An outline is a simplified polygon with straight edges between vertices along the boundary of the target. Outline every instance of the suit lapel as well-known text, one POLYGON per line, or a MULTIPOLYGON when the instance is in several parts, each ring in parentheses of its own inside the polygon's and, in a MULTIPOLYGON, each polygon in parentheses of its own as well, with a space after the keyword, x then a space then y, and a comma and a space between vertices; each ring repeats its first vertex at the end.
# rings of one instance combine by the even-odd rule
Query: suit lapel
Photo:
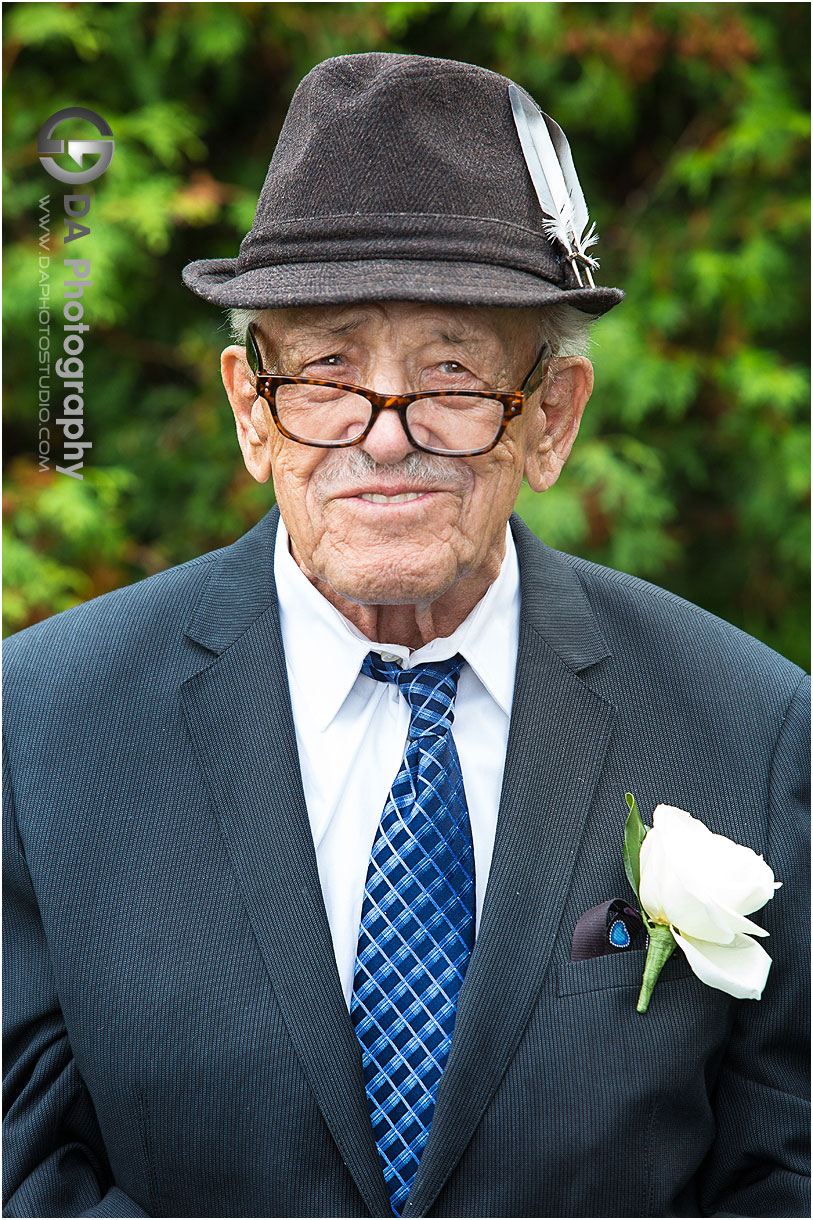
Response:
POLYGON ((182 685, 182 698, 186 719, 259 946, 286 1025, 323 1116, 372 1215, 390 1215, 389 1202, 368 1115, 359 1047, 340 986, 303 793, 273 581, 273 550, 278 514, 275 509, 253 530, 220 555, 186 633, 209 650, 204 667, 182 685))
POLYGON ((585 822, 611 732, 615 709, 578 674, 610 654, 576 575, 565 560, 539 543, 516 517, 511 521, 519 556, 522 601, 517 673, 496 838, 480 930, 460 998, 451 1055, 440 1086, 430 1137, 403 1215, 420 1217, 428 1211, 459 1160, 515 1052, 538 996, 551 954, 585 822))

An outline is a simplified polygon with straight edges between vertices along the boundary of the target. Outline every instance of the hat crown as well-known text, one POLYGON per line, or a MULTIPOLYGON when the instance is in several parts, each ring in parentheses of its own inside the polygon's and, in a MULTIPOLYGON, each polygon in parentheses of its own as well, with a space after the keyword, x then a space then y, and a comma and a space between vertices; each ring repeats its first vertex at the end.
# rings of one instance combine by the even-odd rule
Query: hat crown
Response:
POLYGON ((523 159, 512 117, 506 78, 474 65, 423 57, 381 53, 337 57, 317 65, 300 83, 284 123, 257 211, 259 222, 275 216, 401 213, 460 215, 528 223, 541 230, 543 217, 523 159))

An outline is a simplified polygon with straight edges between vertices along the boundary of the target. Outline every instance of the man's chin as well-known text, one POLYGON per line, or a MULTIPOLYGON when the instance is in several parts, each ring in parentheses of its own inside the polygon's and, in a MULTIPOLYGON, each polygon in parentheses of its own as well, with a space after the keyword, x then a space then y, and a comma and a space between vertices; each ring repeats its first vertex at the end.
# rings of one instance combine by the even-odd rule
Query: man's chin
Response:
POLYGON ((320 547, 315 550, 308 565, 302 563, 294 548, 294 557, 316 587, 335 605, 338 598, 355 605, 368 606, 428 605, 449 591, 461 577, 460 557, 455 548, 429 536, 424 543, 416 542, 414 536, 400 541, 392 539, 371 539, 367 546, 356 536, 355 545, 342 547, 337 543, 329 547, 320 547))
POLYGON ((439 582, 437 571, 407 576, 403 575, 381 576, 368 573, 356 575, 344 574, 320 583, 328 585, 333 594, 353 604, 364 606, 382 605, 428 605, 447 592, 453 586, 454 578, 439 582))

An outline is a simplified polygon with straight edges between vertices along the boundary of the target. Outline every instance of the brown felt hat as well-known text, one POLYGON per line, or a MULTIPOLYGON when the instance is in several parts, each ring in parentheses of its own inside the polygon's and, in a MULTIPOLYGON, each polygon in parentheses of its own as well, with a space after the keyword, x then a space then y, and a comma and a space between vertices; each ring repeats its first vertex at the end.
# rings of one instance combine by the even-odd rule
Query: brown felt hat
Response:
POLYGON ((243 240, 237 258, 197 260, 183 270, 184 283, 198 296, 221 307, 270 308, 383 300, 403 300, 463 305, 533 306, 565 303, 597 316, 622 300, 624 293, 611 287, 580 287, 562 247, 542 232, 545 220, 527 168, 512 115, 508 78, 471 64, 409 55, 369 53, 332 58, 319 64, 302 80, 294 95, 260 195, 251 230, 243 240))

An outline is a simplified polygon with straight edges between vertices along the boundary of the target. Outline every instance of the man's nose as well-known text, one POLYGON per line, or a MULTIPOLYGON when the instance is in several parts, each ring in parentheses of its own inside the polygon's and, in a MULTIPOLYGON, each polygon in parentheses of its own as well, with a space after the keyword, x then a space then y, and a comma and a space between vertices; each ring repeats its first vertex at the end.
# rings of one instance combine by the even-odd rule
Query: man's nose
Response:
POLYGON ((397 410, 383 410, 377 417, 374 424, 362 446, 376 462, 383 465, 394 464, 400 461, 414 449, 404 429, 397 410))

